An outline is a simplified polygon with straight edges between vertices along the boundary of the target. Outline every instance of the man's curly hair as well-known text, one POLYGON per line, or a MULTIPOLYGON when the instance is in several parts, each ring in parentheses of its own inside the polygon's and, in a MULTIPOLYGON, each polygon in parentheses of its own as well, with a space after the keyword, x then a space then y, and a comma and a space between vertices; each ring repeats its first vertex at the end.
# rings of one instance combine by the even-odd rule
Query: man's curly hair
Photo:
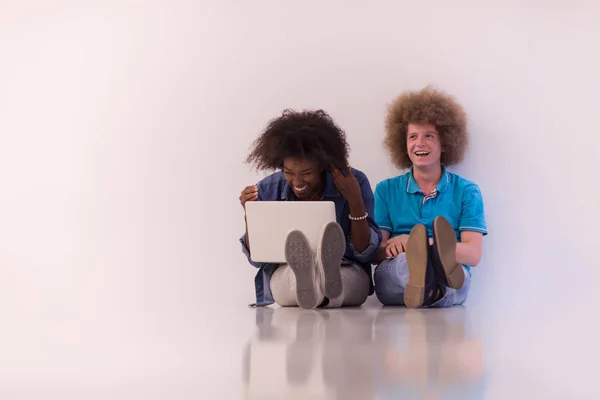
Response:
POLYGON ((308 111, 296 111, 287 109, 283 111, 282 115, 270 121, 260 136, 253 142, 253 148, 246 161, 250 164, 254 164, 257 170, 273 170, 283 168, 284 159, 290 157, 307 158, 316 162, 321 169, 328 169, 332 165, 338 168, 345 168, 348 164, 349 146, 347 142, 345 133, 324 110, 308 111))
POLYGON ((403 93, 390 104, 386 118, 386 132, 384 144, 391 156, 392 162, 401 169, 407 169, 413 166, 407 151, 407 131, 409 123, 425 124, 425 123, 434 125, 438 131, 442 147, 445 151, 441 154, 441 163, 447 166, 457 164, 462 160, 468 144, 467 118, 464 109, 450 96, 431 87, 427 87, 421 90, 403 93))

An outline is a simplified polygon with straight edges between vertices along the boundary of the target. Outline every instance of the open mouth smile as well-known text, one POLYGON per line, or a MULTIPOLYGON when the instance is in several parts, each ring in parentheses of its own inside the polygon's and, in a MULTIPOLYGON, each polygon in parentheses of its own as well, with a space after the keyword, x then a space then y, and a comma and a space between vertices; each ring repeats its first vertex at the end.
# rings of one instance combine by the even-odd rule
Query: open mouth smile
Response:
POLYGON ((308 185, 304 185, 306 186, 300 187, 293 186, 294 190, 300 193, 304 192, 307 189, 308 185))

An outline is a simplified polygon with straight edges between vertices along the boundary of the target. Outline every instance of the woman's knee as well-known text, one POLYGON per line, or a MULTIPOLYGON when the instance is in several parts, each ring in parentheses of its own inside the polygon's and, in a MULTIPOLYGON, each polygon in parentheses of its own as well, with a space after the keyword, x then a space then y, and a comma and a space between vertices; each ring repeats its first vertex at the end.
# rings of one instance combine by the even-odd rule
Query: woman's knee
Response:
POLYGON ((289 266, 283 264, 275 270, 269 282, 271 293, 275 302, 282 307, 297 306, 295 286, 296 286, 295 277, 289 266))
POLYGON ((366 300, 369 294, 370 282, 367 273, 361 268, 357 266, 351 266, 349 267, 342 267, 341 273, 343 284, 343 301, 341 305, 346 306, 358 306, 363 304, 366 300))

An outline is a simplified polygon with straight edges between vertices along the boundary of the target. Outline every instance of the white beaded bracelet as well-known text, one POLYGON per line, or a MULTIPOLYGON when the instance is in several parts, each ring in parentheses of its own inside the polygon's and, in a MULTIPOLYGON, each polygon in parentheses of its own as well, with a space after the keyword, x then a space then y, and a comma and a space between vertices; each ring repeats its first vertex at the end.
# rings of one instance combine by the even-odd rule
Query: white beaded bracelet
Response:
POLYGON ((350 220, 357 221, 363 220, 367 218, 369 214, 366 212, 364 213, 366 214, 360 217, 354 217, 351 215, 348 216, 350 220))

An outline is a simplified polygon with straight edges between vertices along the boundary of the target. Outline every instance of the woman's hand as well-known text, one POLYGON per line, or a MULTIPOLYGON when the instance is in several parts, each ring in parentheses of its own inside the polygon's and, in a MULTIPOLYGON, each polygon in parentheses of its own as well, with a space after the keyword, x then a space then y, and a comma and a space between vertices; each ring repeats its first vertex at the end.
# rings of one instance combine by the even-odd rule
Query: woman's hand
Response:
POLYGON ((389 239, 386 243, 385 247, 386 251, 386 255, 389 257, 394 257, 401 253, 406 252, 406 243, 408 239, 409 235, 404 235, 396 236, 389 239))
POLYGON ((257 186, 247 186, 247 187, 243 189, 240 195, 239 199, 242 206, 245 210, 245 203, 248 201, 256 201, 258 198, 258 190, 257 186))
MULTIPOLYGON (((333 166, 331 166, 332 175, 334 182, 340 193, 346 200, 349 204, 351 208, 361 208, 359 206, 364 206, 360 186, 357 179, 352 173, 349 167, 346 167, 344 171, 345 177, 340 170, 333 166)), ((358 218, 361 215, 357 215, 358 218)))
MULTIPOLYGON (((344 174, 338 169, 331 165, 332 175, 334 182, 340 193, 348 203, 350 215, 359 218, 366 214, 364 201, 362 195, 360 186, 357 179, 352 173, 349 167, 344 167, 344 174)), ((358 252, 363 252, 369 245, 371 231, 367 219, 351 220, 350 240, 358 252)))
POLYGON ((250 243, 248 234, 248 230, 245 211, 245 203, 248 201, 254 201, 258 200, 258 186, 248 186, 242 190, 239 199, 241 204, 244 209, 244 219, 246 223, 246 228, 245 237, 246 245, 249 249, 250 243))

